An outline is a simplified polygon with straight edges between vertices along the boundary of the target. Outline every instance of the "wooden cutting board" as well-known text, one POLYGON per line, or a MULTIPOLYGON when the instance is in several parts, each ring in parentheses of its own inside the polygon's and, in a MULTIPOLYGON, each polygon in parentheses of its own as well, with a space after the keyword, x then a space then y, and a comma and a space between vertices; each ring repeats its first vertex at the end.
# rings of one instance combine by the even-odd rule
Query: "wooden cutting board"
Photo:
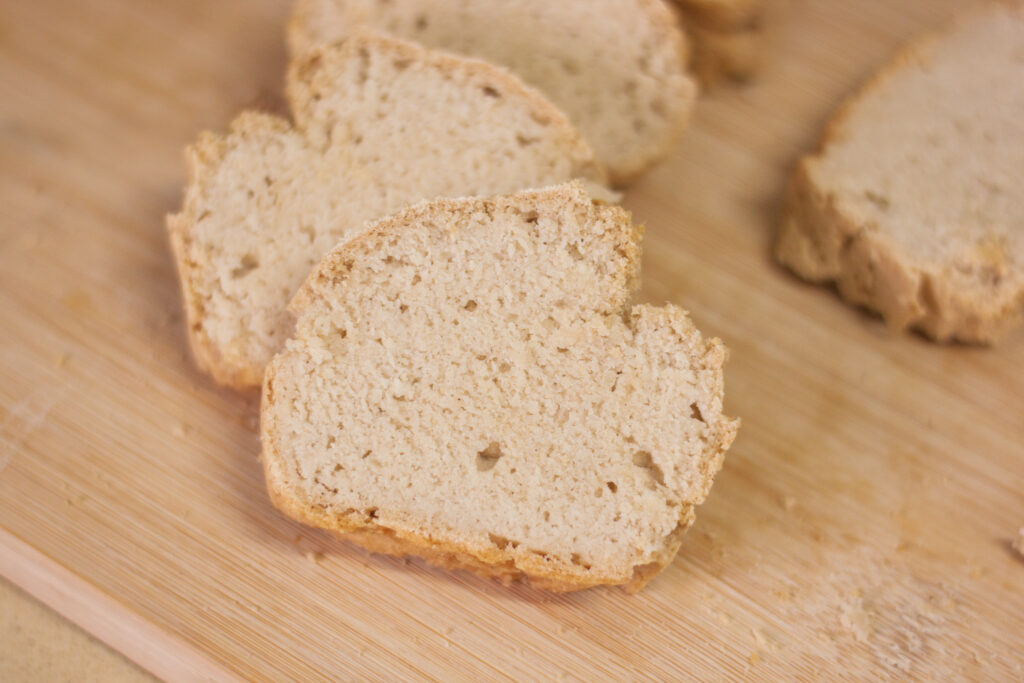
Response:
POLYGON ((769 249, 786 170, 813 141, 831 108, 904 39, 945 20, 960 0, 779 0, 772 7, 764 73, 750 88, 722 88, 701 101, 692 130, 670 159, 630 188, 624 201, 647 226, 643 299, 686 306, 702 330, 722 337, 733 351, 727 373, 727 411, 744 419, 740 435, 676 562, 638 596, 602 589, 561 596, 432 569, 419 562, 376 557, 281 518, 266 499, 259 464, 255 400, 216 387, 190 363, 162 217, 179 203, 183 179, 181 148, 203 128, 222 129, 243 105, 280 109, 283 1, 34 0, 0 8, 0 572, 160 676, 175 679, 566 679, 905 678, 1024 680, 1024 563, 1009 547, 1024 519, 1024 331, 992 350, 940 346, 887 331, 878 320, 842 305, 831 291, 800 283, 771 263, 769 249))

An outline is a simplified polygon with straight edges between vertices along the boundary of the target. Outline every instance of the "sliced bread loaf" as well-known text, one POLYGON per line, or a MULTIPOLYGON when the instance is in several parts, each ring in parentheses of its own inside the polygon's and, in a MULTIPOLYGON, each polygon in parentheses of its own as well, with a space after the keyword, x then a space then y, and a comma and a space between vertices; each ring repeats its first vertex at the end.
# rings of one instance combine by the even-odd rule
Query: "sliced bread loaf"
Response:
POLYGON ((293 302, 298 318, 295 336, 268 366, 262 404, 263 459, 269 490, 278 508, 298 520, 331 530, 377 552, 420 555, 435 563, 508 579, 524 577, 549 590, 574 590, 600 584, 628 584, 635 590, 671 561, 736 432, 738 423, 722 415, 724 347, 718 339, 704 339, 679 307, 626 306, 638 269, 640 231, 621 208, 594 204, 578 183, 487 199, 440 200, 407 209, 337 247, 320 263, 293 302))
POLYGON ((685 127, 697 90, 686 72, 685 41, 672 10, 661 0, 575 0, 568 2, 521 0, 512 3, 481 0, 297 0, 290 23, 289 42, 294 54, 343 37, 364 25, 433 47, 481 58, 507 67, 543 92, 570 116, 618 183, 628 181, 654 161, 666 155, 685 127))
POLYGON ((294 63, 288 75, 288 93, 296 124, 253 111, 241 114, 225 137, 206 132, 188 152, 189 182, 181 212, 169 217, 169 228, 181 278, 192 345, 200 364, 222 383, 240 387, 260 385, 265 365, 290 333, 291 320, 286 305, 312 267, 341 238, 362 228, 364 223, 418 201, 439 196, 484 195, 546 185, 580 177, 600 183, 606 179, 583 138, 556 107, 505 70, 485 63, 434 52, 396 40, 359 34, 342 44, 312 51, 294 63))
POLYGON ((845 299, 879 312, 894 328, 914 328, 939 341, 993 342, 1019 320, 1024 309, 1024 10, 1021 5, 992 4, 960 20, 944 33, 915 42, 851 99, 832 120, 816 153, 801 160, 793 179, 776 250, 779 260, 810 281, 834 281, 845 299))

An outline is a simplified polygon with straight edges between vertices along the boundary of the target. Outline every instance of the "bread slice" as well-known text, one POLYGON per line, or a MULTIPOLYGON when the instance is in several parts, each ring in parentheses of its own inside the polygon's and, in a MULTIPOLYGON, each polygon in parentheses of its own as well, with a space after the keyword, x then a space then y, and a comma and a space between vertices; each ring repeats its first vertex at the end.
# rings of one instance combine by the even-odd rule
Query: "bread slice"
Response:
POLYGON ((655 161, 666 155, 684 130, 697 91, 686 72, 685 38, 670 7, 662 0, 519 0, 511 3, 482 0, 297 0, 289 26, 289 44, 296 55, 315 45, 341 38, 364 25, 433 47, 478 57, 507 67, 543 92, 566 112, 589 141, 617 184, 627 182, 655 161))
POLYGON ((244 112, 225 137, 205 132, 188 152, 189 182, 181 212, 169 218, 169 228, 181 278, 192 345, 200 364, 222 383, 241 388, 260 385, 265 365, 291 332, 291 318, 285 307, 309 271, 338 240, 362 228, 366 222, 423 199, 441 196, 487 195, 583 178, 599 183, 607 179, 586 143, 559 109, 505 70, 485 63, 430 51, 393 39, 358 34, 343 44, 312 51, 291 66, 287 89, 296 124, 262 113, 244 112))
POLYGON ((331 530, 377 552, 420 555, 435 563, 508 579, 526 577, 540 587, 563 592, 601 584, 630 584, 635 590, 671 561, 736 432, 737 423, 722 415, 724 347, 718 339, 705 340, 679 307, 626 306, 638 269, 640 231, 622 208, 594 204, 579 183, 574 183, 488 199, 442 200, 421 204, 382 221, 328 253, 296 297, 297 327, 294 337, 268 367, 262 405, 263 460, 270 493, 279 509, 298 520, 331 530))
POLYGON ((760 63, 761 46, 763 42, 762 27, 763 0, 676 0, 684 15, 686 31, 692 42, 692 71, 702 85, 709 87, 722 80, 746 81, 753 77, 760 63))
POLYGON ((1024 7, 995 4, 964 17, 943 33, 916 41, 885 68, 840 110, 826 130, 818 152, 802 159, 794 175, 776 249, 778 259, 806 279, 819 282, 834 281, 844 299, 879 312, 893 328, 915 328, 935 340, 992 343, 1020 320, 1024 305, 1024 7))

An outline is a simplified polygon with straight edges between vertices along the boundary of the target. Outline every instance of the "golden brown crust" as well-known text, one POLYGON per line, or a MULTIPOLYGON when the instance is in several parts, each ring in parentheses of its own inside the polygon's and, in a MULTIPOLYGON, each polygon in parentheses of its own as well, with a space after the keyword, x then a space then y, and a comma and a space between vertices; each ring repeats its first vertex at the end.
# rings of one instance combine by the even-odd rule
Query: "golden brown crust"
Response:
MULTIPOLYGON (((386 527, 377 522, 375 511, 337 510, 304 499, 302 491, 288 486, 289 476, 275 447, 279 439, 270 407, 274 401, 276 363, 268 365, 261 404, 262 456, 270 496, 277 508, 295 520, 329 530, 373 552, 423 557, 428 563, 448 569, 462 569, 501 581, 527 580, 535 587, 556 592, 575 591, 599 585, 621 585, 629 592, 637 592, 674 558, 684 532, 695 520, 695 506, 703 502, 739 427, 738 421, 723 419, 711 439, 700 465, 702 484, 680 507, 678 524, 654 561, 631 569, 627 574, 600 573, 597 569, 567 562, 549 555, 540 556, 524 548, 477 543, 450 533, 448 538, 432 538, 413 528, 386 527)), ((420 218, 451 210, 492 213, 540 198, 554 203, 577 202, 584 189, 578 181, 558 187, 520 193, 512 196, 481 199, 438 200, 414 206, 395 216, 389 217, 332 250, 302 286, 290 307, 298 315, 337 285, 338 273, 346 274, 354 263, 381 238, 398 231, 418 229, 448 233, 459 229, 420 218)), ((626 260, 619 274, 624 286, 635 280, 639 267, 639 229, 634 227, 627 212, 619 207, 605 207, 601 210, 618 212, 617 233, 609 237, 626 260)), ((661 309, 645 305, 633 307, 630 317, 632 328, 644 315, 656 320, 659 326, 667 326, 683 339, 696 328, 680 309, 661 309)), ((703 341, 702 362, 710 367, 722 367, 727 352, 718 338, 703 341)))
MULTIPOLYGON (((814 182, 813 171, 830 144, 844 139, 846 126, 859 104, 891 79, 921 63, 944 36, 983 8, 977 8, 950 22, 945 28, 924 34, 909 43, 840 105, 826 126, 814 152, 801 158, 790 180, 775 249, 776 258, 803 278, 813 282, 834 282, 844 300, 879 313, 890 327, 896 330, 915 329, 937 342, 994 343, 1021 322, 1024 309, 1024 289, 1011 296, 981 298, 965 293, 947 281, 941 273, 909 262, 901 257, 880 234, 841 210, 836 195, 814 182)), ((991 3, 1017 8, 1024 7, 1018 0, 991 3)))

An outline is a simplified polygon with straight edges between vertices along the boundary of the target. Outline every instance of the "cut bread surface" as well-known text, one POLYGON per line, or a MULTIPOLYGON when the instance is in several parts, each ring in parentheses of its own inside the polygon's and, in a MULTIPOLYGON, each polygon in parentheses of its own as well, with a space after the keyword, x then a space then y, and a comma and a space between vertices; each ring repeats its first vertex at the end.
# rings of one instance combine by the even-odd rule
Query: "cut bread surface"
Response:
POLYGON ((327 255, 294 300, 298 320, 294 337, 268 367, 262 405, 263 458, 269 490, 279 508, 299 520, 336 531, 373 551, 420 555, 435 563, 508 579, 526 577, 544 589, 573 590, 600 584, 627 584, 636 590, 672 559, 735 434, 737 423, 722 415, 724 347, 718 339, 705 340, 678 307, 626 306, 637 273, 639 232, 621 208, 594 204, 578 183, 488 199, 443 200, 422 204, 380 222, 327 255))
POLYGON ((293 63, 288 76, 287 90, 296 125, 266 114, 244 111, 224 136, 206 133, 188 150, 189 182, 181 212, 167 219, 182 282, 192 346, 199 363, 220 382, 241 388, 260 384, 266 363, 289 336, 292 320, 285 307, 310 270, 338 240, 363 228, 366 222, 424 199, 440 196, 487 195, 562 182, 579 176, 601 184, 606 177, 581 135, 554 105, 503 69, 477 61, 434 52, 393 39, 359 33, 342 44, 315 49, 293 63))
POLYGON ((894 328, 914 328, 939 341, 994 342, 1019 321, 1024 307, 1024 15, 1021 4, 993 4, 963 17, 943 33, 917 41, 902 53, 839 111, 827 130, 818 153, 803 158, 792 181, 787 210, 776 247, 777 258, 805 279, 836 282, 843 298, 879 312, 894 328))
POLYGON ((653 162, 666 155, 683 131, 696 95, 696 87, 686 73, 686 43, 673 11, 663 0, 589 0, 582 2, 459 0, 297 0, 289 27, 289 43, 294 54, 300 54, 313 46, 341 38, 364 25, 432 47, 478 57, 509 68, 563 109, 585 136, 616 182, 627 182, 653 162))

